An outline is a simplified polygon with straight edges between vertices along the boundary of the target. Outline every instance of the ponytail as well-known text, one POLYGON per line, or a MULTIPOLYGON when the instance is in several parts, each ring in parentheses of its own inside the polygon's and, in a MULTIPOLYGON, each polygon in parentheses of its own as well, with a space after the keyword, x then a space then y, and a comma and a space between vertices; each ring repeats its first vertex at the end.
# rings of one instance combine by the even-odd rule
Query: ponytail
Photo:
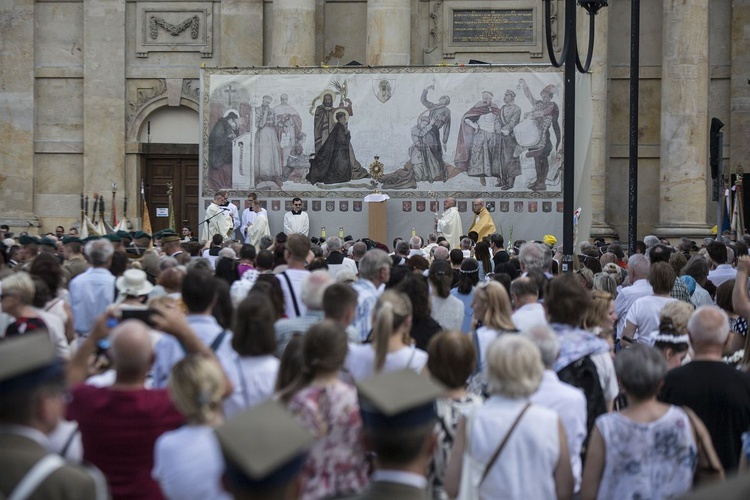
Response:
POLYGON ((386 291, 377 301, 374 313, 373 324, 372 337, 375 350, 375 369, 376 373, 381 372, 384 366, 388 352, 388 345, 391 337, 408 317, 412 315, 412 306, 408 296, 400 292, 392 291, 386 291))

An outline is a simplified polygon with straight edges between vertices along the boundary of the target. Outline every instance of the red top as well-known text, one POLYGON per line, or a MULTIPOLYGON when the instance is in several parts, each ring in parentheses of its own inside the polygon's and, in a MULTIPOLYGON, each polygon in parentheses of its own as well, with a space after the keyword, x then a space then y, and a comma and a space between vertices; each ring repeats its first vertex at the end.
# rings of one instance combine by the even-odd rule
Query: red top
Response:
POLYGON ((107 479, 113 499, 164 499, 159 486, 151 477, 155 441, 162 434, 183 424, 184 418, 175 408, 165 390, 117 390, 77 384, 71 391, 73 397, 67 409, 67 418, 78 422, 81 433, 84 451, 84 459, 99 468, 107 479))

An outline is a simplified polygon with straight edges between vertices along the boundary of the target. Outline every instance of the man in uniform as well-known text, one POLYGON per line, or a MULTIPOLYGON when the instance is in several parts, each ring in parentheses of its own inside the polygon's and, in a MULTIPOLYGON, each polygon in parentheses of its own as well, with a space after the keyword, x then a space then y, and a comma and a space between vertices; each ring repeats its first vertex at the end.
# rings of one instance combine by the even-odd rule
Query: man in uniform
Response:
POLYGON ((459 248, 460 238, 463 233, 462 225, 457 207, 455 198, 450 197, 445 199, 444 204, 444 211, 442 217, 438 218, 436 214, 435 219, 435 228, 437 232, 445 237, 452 249, 459 248))
POLYGON ((86 271, 89 267, 82 252, 83 244, 79 237, 71 236, 67 236, 62 239, 63 245, 63 254, 65 258, 63 269, 67 276, 67 280, 69 283, 72 279, 86 271))
POLYGON ((186 265, 190 262, 190 256, 182 250, 182 241, 179 235, 173 232, 164 232, 161 239, 162 245, 162 249, 165 255, 175 258, 179 264, 186 265))
POLYGON ((4 360, 0 367, 0 471, 0 497, 9 498, 104 499, 108 498, 106 481, 98 471, 68 463, 58 455, 49 452, 50 446, 48 435, 57 427, 65 407, 65 376, 63 367, 56 358, 54 348, 46 334, 30 334, 3 341, 0 345, 0 359, 4 360))
POLYGON ((29 268, 33 260, 39 252, 40 243, 40 239, 31 235, 23 235, 18 239, 21 246, 20 261, 20 270, 28 271, 29 268))
POLYGON ((445 389, 429 379, 411 370, 407 369, 378 375, 358 383, 357 386, 365 439, 377 457, 376 469, 371 478, 371 484, 359 498, 367 500, 382 499, 407 500, 426 499, 427 483, 425 473, 432 461, 437 439, 434 429, 437 418, 434 405, 435 400, 445 389))
POLYGON ((475 199, 472 204, 472 209, 475 215, 471 226, 468 233, 475 231, 478 235, 477 241, 481 241, 486 236, 494 233, 496 228, 491 216, 489 212, 486 208, 483 199, 475 199))

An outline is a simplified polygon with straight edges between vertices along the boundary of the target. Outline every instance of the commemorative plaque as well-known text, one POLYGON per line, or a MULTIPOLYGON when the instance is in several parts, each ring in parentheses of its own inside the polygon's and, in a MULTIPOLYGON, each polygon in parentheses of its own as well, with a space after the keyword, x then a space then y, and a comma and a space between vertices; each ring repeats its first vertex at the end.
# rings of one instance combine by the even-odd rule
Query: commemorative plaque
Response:
POLYGON ((534 30, 534 9, 470 9, 462 10, 454 9, 452 19, 452 43, 457 44, 463 44, 522 45, 535 43, 534 30))

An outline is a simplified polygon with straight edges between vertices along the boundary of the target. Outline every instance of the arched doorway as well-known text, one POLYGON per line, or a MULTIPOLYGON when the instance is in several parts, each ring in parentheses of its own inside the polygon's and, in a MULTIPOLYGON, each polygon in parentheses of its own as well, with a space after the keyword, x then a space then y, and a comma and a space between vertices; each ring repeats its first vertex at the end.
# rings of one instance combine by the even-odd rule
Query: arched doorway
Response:
POLYGON ((179 234, 181 228, 186 226, 192 228, 194 235, 198 234, 199 173, 198 142, 200 132, 198 112, 187 107, 162 107, 149 114, 142 124, 138 138, 140 143, 141 169, 145 199, 148 207, 152 230, 157 231, 170 227, 170 220, 174 220, 174 228, 179 234), (172 185, 173 207, 169 206, 169 189, 172 185))

